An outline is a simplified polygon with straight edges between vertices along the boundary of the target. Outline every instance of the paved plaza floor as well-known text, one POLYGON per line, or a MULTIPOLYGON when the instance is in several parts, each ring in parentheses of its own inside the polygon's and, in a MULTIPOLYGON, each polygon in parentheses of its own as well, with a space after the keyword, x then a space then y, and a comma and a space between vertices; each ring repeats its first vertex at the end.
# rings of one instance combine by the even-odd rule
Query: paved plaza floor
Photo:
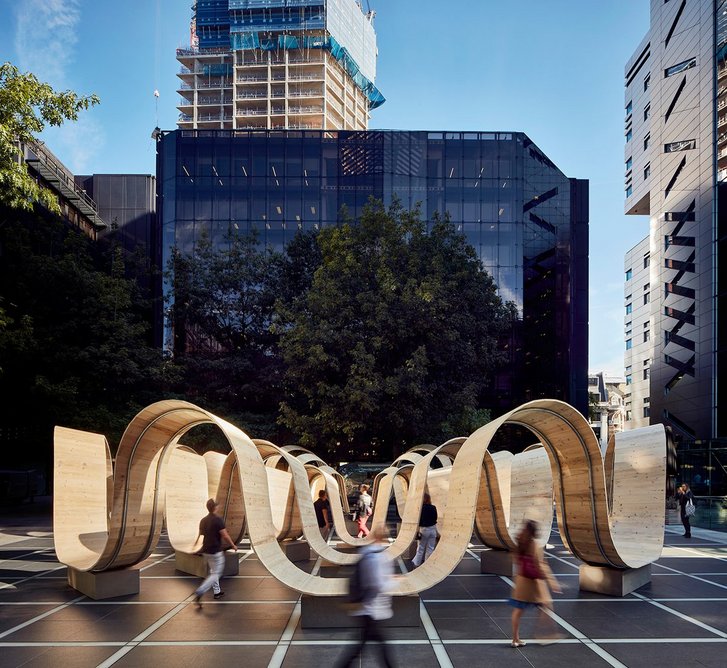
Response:
MULTIPOLYGON (((273 580, 249 548, 240 550, 240 575, 223 579, 224 600, 206 600, 201 611, 192 603, 192 593, 200 579, 176 572, 169 543, 164 537, 142 568, 140 594, 106 601, 93 601, 68 587, 64 568, 56 561, 49 520, 39 516, 22 522, 0 516, 0 667, 83 666, 153 667, 240 666, 331 667, 346 645, 354 642, 354 630, 301 630, 299 594, 273 580)), ((547 558, 564 591, 555 598, 554 617, 566 639, 545 647, 533 641, 518 650, 510 648, 509 579, 479 573, 478 553, 483 548, 474 544, 452 575, 420 596, 420 627, 388 629, 396 665, 419 668, 449 666, 595 667, 600 666, 727 666, 727 535, 695 529, 691 540, 682 537, 676 526, 667 528, 663 557, 654 565, 652 582, 622 599, 581 592, 578 588, 578 562, 564 549, 556 531, 551 537, 547 558)), ((357 666, 379 666, 376 647, 368 646, 357 666)), ((535 613, 526 612, 521 636, 527 640, 533 636, 535 613)))

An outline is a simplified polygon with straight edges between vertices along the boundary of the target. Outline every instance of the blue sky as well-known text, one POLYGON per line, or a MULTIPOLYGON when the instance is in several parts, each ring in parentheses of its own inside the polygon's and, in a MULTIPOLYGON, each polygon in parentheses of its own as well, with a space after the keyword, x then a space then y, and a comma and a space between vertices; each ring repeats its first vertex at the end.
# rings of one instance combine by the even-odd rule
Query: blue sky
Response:
MULTIPOLYGON (((590 179, 590 370, 623 373, 623 253, 648 234, 648 219, 623 216, 624 176, 623 135, 623 66, 649 27, 649 0, 513 0, 505 3, 500 0, 373 0, 379 49, 377 85, 388 101, 372 115, 372 128, 524 131, 568 176, 590 179)), ((154 147, 150 134, 155 125, 171 130, 177 125, 175 48, 187 45, 191 0, 0 0, 0 61, 8 60, 59 88, 100 95, 101 103, 73 126, 48 132, 43 139, 75 173, 154 173, 154 147), (153 91, 160 90, 157 108, 153 91)))

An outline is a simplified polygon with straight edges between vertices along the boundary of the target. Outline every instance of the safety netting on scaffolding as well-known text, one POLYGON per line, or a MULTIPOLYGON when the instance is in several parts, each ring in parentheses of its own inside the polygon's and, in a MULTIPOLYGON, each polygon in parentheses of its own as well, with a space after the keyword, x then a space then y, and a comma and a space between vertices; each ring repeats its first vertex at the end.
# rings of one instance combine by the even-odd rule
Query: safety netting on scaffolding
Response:
POLYGON ((341 45, 331 36, 308 36, 280 35, 268 37, 263 33, 253 32, 244 32, 231 34, 231 45, 234 50, 246 50, 259 49, 265 51, 299 49, 321 49, 329 51, 336 60, 352 79, 357 87, 366 95, 371 109, 377 108, 385 102, 385 98, 372 81, 362 74, 356 62, 351 56, 347 49, 341 45))

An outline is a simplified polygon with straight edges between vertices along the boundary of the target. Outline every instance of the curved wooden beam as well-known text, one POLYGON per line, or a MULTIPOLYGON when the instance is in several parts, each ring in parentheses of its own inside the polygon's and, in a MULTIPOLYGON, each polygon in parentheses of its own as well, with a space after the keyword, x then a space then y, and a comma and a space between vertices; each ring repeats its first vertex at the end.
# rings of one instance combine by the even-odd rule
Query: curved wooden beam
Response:
MULTIPOLYGON (((666 443, 663 427, 657 426, 618 435, 614 445, 612 482, 616 501, 611 515, 603 458, 592 430, 576 409, 556 400, 537 400, 520 407, 477 430, 466 440, 458 439, 424 453, 407 471, 407 487, 400 532, 385 553, 392 559, 404 553, 416 535, 423 494, 428 485, 438 494, 444 511, 440 526, 441 540, 428 560, 396 581, 395 594, 417 593, 436 584, 453 571, 467 549, 483 494, 482 479, 501 494, 489 498, 497 516, 492 525, 514 529, 518 518, 545 501, 545 483, 531 491, 532 476, 543 478, 543 452, 547 455, 555 492, 561 535, 571 551, 587 564, 634 569, 657 559, 662 549, 666 443), (508 490, 505 475, 497 472, 507 456, 489 456, 487 450, 496 431, 506 423, 528 428, 544 447, 513 457, 508 490), (432 469, 432 462, 452 461, 451 467, 432 469), (502 498, 505 492, 511 500, 507 519, 502 498)), ((109 490, 111 471, 109 449, 103 436, 56 427, 54 536, 59 560, 77 569, 99 571, 134 566, 147 557, 158 539, 167 500, 173 499, 181 514, 183 502, 166 488, 179 484, 179 476, 193 476, 206 496, 209 490, 207 481, 201 482, 201 468, 186 463, 188 453, 178 452, 178 440, 191 428, 206 423, 218 425, 233 451, 219 470, 218 496, 227 492, 229 513, 235 493, 241 497, 250 540, 262 564, 281 582, 301 592, 326 596, 346 593, 347 579, 315 577, 290 563, 278 543, 281 532, 298 530, 296 516, 312 549, 333 563, 353 563, 357 555, 340 553, 326 543, 317 529, 308 468, 295 454, 265 442, 254 442, 238 428, 200 408, 183 401, 161 401, 146 408, 131 421, 119 444, 111 494, 109 490), (266 466, 263 458, 280 456, 288 470, 266 466), (240 491, 229 481, 236 475, 240 491)), ((378 494, 388 503, 377 503, 374 522, 383 522, 398 468, 393 466, 379 479, 378 494)), ((319 468, 331 498, 340 485, 330 473, 319 468)), ((333 520, 343 507, 336 498, 333 520)))

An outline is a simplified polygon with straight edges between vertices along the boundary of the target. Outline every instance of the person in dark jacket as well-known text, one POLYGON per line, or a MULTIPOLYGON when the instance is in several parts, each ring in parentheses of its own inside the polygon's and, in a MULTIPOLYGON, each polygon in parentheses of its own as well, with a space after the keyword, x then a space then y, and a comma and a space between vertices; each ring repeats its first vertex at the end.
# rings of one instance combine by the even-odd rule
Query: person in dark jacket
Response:
POLYGON ((412 562, 415 567, 420 566, 432 553, 436 545, 436 541, 438 533, 436 526, 438 518, 437 513, 437 508, 431 502, 431 496, 426 492, 423 497, 423 502, 420 515, 419 528, 420 539, 416 554, 412 562))
POLYGON ((688 484, 684 483, 677 489, 677 497, 680 508, 680 516, 685 530, 684 537, 691 538, 691 529, 689 516, 686 513, 686 508, 689 501, 694 502, 694 498, 688 484))
POLYGON ((331 517, 330 504, 328 499, 326 490, 321 489, 318 493, 318 499, 313 503, 319 528, 323 537, 327 539, 332 525, 331 517))

